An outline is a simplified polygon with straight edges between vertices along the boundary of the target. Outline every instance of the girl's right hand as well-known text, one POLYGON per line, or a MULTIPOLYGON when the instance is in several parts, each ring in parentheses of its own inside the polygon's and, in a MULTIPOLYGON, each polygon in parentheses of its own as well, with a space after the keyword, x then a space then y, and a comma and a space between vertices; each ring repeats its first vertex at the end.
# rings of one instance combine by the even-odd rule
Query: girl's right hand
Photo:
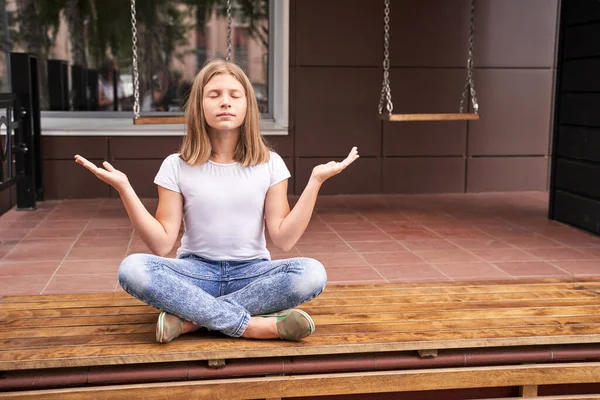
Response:
POLYGON ((105 161, 103 165, 105 169, 98 167, 93 163, 82 157, 78 155, 75 155, 75 160, 77 163, 82 165, 93 173, 101 180, 115 188, 119 192, 129 186, 129 182, 127 176, 123 173, 115 168, 109 163, 105 161))

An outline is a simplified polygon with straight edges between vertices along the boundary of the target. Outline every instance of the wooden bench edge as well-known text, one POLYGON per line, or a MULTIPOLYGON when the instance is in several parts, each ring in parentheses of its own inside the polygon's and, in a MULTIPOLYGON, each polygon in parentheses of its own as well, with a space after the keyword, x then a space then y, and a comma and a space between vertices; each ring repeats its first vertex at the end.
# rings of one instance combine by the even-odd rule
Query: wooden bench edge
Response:
POLYGON ((0 398, 53 400, 116 399, 151 398, 155 399, 188 398, 206 399, 225 398, 232 400, 254 398, 279 398, 303 396, 418 391, 536 385, 593 383, 598 381, 600 376, 600 361, 590 363, 538 364, 488 367, 442 368, 422 370, 402 370, 352 373, 316 374, 306 375, 208 380, 181 382, 172 382, 49 390, 0 393, 0 398))

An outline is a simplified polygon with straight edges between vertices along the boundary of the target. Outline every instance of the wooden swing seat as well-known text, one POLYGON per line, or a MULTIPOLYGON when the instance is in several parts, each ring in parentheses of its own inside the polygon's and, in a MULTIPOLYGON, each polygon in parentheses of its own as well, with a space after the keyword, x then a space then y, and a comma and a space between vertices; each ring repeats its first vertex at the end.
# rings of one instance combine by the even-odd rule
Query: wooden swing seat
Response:
POLYGON ((597 383, 600 375, 600 278, 479 282, 329 285, 322 295, 300 307, 312 315, 317 326, 316 333, 301 342, 238 339, 204 331, 185 335, 166 345, 156 344, 154 332, 158 311, 125 293, 73 294, 3 297, 0 303, 0 398, 62 400, 195 398, 200 399, 256 399, 386 392, 424 391, 515 386, 521 388, 522 397, 538 396, 538 385, 597 383), (252 365, 260 366, 261 373, 251 369, 252 365))
MULTIPOLYGON (((395 122, 426 121, 451 121, 474 120, 479 120, 480 118, 479 113, 416 113, 414 114, 395 114, 389 115, 385 114, 379 115, 382 120, 395 122)), ((175 115, 171 116, 164 115, 162 116, 142 116, 133 119, 134 125, 149 125, 172 124, 185 124, 185 117, 182 115, 175 115)))
POLYGON ((404 122, 415 121, 448 121, 471 120, 479 120, 480 118, 478 113, 416 113, 412 114, 383 114, 379 117, 383 120, 388 121, 399 122, 406 121, 404 122))
POLYGON ((136 118, 134 116, 133 121, 134 125, 154 125, 167 124, 172 125, 181 124, 185 124, 185 117, 182 115, 162 115, 160 116, 140 116, 136 118))

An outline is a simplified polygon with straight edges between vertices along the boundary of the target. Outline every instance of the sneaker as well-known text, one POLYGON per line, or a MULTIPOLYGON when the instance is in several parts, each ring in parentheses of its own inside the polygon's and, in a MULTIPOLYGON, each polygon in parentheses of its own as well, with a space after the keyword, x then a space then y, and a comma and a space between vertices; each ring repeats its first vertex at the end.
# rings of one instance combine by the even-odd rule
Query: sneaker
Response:
POLYGON ((174 315, 165 312, 161 312, 158 318, 156 326, 156 341, 160 343, 167 343, 173 340, 182 334, 184 330, 184 320, 174 315))
POLYGON ((261 317, 273 317, 277 318, 277 328, 280 339, 298 341, 312 334, 315 330, 315 326, 311 317, 304 311, 297 309, 288 309, 280 312, 262 315, 258 315, 261 317))

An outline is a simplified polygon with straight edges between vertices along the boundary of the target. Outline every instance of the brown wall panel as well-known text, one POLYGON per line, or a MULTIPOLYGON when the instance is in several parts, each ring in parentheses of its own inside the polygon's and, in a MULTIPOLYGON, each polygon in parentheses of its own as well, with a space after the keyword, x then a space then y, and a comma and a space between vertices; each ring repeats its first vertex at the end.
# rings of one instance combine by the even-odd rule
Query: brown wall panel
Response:
MULTIPOLYGON (((110 186, 96 178, 96 176, 82 166, 71 160, 43 160, 43 182, 46 200, 56 199, 79 198, 102 198, 110 196, 110 186)), ((91 161, 100 166, 104 159, 92 159, 91 161)))
POLYGON ((447 121, 443 122, 420 122, 416 123, 388 122, 384 122, 383 153, 386 156, 412 155, 429 156, 449 156, 464 155, 466 151, 466 122, 462 121, 447 121))
MULTIPOLYGON (((381 180, 380 176, 381 162, 380 158, 367 158, 361 157, 339 174, 327 180, 323 185, 319 194, 353 194, 366 193, 368 194, 381 192, 381 180)), ((296 194, 300 195, 306 186, 311 175, 313 168, 318 165, 332 161, 342 161, 338 158, 300 158, 296 160, 296 194)))
POLYGON ((110 138, 110 155, 112 159, 165 159, 169 154, 177 153, 183 138, 182 136, 115 136, 110 138))
MULTIPOLYGON (((468 49, 468 28, 470 7, 468 0, 418 0, 391 1, 390 8, 390 58, 392 66, 430 66, 461 67, 466 65, 468 49)), ((371 23, 377 25, 382 31, 383 25, 383 13, 371 23)), ((376 42, 375 47, 382 48, 382 42, 376 42)))
POLYGON ((294 157, 294 146, 293 135, 289 134, 285 136, 263 136, 268 145, 276 152, 283 157, 294 157))
POLYGON ((296 53, 295 58, 297 65, 314 65, 318 66, 331 65, 366 66, 376 66, 381 65, 383 32, 383 6, 382 2, 358 0, 302 0, 295 2, 295 9, 289 18, 294 19, 296 53))
POLYGON ((548 153, 548 145, 550 138, 551 102, 552 96, 552 70, 522 69, 484 69, 475 71, 475 81, 481 117, 479 121, 469 122, 468 141, 470 155, 543 155, 548 153))
POLYGON ((288 182, 288 194, 294 194, 295 188, 295 166, 294 159, 289 157, 284 157, 283 160, 285 163, 287 167, 290 172, 291 176, 288 182))
POLYGON ((467 192, 513 191, 542 190, 546 190, 548 183, 548 159, 545 157, 485 157, 483 158, 474 158, 468 159, 467 166, 467 192))
POLYGON ((381 154, 381 122, 376 114, 380 90, 380 72, 375 69, 361 68, 345 68, 341 69, 312 67, 298 68, 296 76, 297 81, 295 118, 295 135, 296 157, 304 157, 308 156, 319 157, 346 156, 353 146, 357 146, 361 155, 370 156, 381 154))
MULTIPOLYGON (((393 113, 453 113, 458 112, 467 72, 464 68, 393 68, 390 75, 393 106, 393 113)), ((460 123, 452 128, 460 131, 460 123)), ((381 91, 381 82, 379 82, 377 90, 381 91)), ((392 124, 388 127, 399 126, 403 124, 392 124)), ((378 106, 378 97, 375 106, 378 106)))
POLYGON ((11 195, 12 187, 0 191, 0 215, 4 214, 7 211, 12 208, 13 204, 11 201, 11 195))
POLYGON ((474 63, 476 67, 552 67, 554 60, 558 4, 558 0, 475 0, 476 7, 474 48, 475 56, 474 63))
POLYGON ((71 160, 77 154, 89 159, 106 159, 108 156, 108 138, 103 136, 42 136, 42 159, 60 159, 71 160))
MULTIPOLYGON (((162 159, 132 160, 123 159, 119 160, 113 160, 112 165, 127 175, 129 181, 139 198, 154 198, 158 196, 158 190, 157 186, 154 182, 154 179, 163 161, 162 159)), ((111 189, 111 197, 118 197, 118 193, 111 189)))
POLYGON ((463 158, 453 157, 424 158, 385 158, 383 162, 383 193, 455 193, 464 191, 464 184, 465 162, 463 158))
MULTIPOLYGON (((393 113, 433 113, 458 112, 466 73, 466 69, 432 68, 394 68, 391 74, 392 101, 394 106, 393 113)), ((465 154, 466 122, 462 121, 445 121, 443 122, 384 122, 383 127, 383 155, 461 155, 465 154)))

